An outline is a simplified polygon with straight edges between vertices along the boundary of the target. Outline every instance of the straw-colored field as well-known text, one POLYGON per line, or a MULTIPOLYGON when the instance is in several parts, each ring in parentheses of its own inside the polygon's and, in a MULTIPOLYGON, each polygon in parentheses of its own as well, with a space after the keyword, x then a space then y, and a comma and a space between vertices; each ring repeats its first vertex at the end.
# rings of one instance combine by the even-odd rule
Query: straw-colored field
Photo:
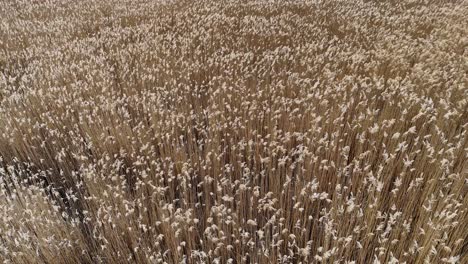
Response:
POLYGON ((0 5, 0 260, 4 263, 260 263, 408 263, 468 263, 468 1, 389 1, 356 0, 340 1, 258 1, 46 0, 1 0, 0 5))

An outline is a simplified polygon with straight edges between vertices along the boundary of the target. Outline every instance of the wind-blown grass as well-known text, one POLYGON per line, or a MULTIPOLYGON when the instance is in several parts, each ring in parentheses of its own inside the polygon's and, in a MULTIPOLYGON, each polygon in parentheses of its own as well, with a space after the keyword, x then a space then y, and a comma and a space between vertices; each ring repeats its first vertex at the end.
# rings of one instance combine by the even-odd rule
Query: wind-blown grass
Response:
POLYGON ((468 239, 467 157, 468 99, 468 5, 466 1, 199 1, 62 0, 34 1, 9 0, 0 2, 0 258, 5 263, 467 263, 468 239))

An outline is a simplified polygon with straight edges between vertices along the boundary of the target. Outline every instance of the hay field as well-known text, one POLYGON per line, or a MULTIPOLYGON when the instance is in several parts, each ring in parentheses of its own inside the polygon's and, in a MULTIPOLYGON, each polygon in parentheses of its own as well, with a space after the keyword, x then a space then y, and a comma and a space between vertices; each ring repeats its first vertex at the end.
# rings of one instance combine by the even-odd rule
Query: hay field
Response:
POLYGON ((0 5, 0 262, 17 264, 38 263, 260 263, 392 263, 468 263, 468 1, 452 0, 239 1, 71 0, 1 0, 0 5))

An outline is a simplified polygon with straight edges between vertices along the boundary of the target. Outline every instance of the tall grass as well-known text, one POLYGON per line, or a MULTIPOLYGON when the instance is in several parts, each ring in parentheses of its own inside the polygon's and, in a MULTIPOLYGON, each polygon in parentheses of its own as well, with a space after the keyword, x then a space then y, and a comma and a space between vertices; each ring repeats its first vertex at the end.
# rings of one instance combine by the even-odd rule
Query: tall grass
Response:
POLYGON ((7 0, 0 3, 0 259, 5 263, 468 263, 468 236, 468 139, 468 53, 468 5, 466 1, 201 1, 60 0, 34 1, 7 0))

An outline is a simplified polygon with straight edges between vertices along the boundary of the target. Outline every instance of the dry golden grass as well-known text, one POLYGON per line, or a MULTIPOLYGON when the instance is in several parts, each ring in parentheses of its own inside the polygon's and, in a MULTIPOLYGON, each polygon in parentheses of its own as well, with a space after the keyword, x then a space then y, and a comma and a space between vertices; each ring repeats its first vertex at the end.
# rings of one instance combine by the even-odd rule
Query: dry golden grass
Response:
POLYGON ((468 1, 255 1, 47 0, 5 0, 0 2, 0 261, 10 263, 468 263, 468 51, 468 1))

